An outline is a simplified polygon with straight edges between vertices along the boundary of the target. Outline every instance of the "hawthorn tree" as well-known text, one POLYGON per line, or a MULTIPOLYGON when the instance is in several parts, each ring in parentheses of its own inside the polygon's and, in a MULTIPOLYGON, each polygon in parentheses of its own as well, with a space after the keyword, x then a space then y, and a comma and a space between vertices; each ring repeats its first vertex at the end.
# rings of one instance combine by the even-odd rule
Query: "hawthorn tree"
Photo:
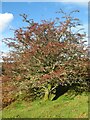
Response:
POLYGON ((72 17, 72 15, 76 12, 80 12, 77 10, 73 11, 68 14, 66 13, 62 10, 56 13, 63 13, 63 21, 58 18, 54 19, 56 20, 50 21, 42 20, 40 24, 33 21, 35 20, 31 19, 28 19, 26 14, 20 15, 23 17, 23 21, 28 23, 29 24, 25 27, 20 28, 16 30, 15 30, 14 34, 15 34, 14 38, 5 38, 4 41, 8 46, 12 49, 7 57, 3 57, 3 62, 4 60, 3 66, 4 70, 3 71, 3 75, 5 79, 5 82, 3 82, 4 87, 5 86, 14 86, 13 90, 16 96, 20 94, 24 93, 25 97, 28 95, 36 97, 39 96, 39 97, 43 96, 45 100, 50 99, 52 93, 53 94, 54 93, 57 86, 60 85, 64 86, 67 85, 71 86, 75 85, 80 87, 80 89, 85 86, 85 90, 87 87, 87 82, 89 78, 88 75, 88 64, 89 60, 87 55, 88 53, 87 49, 85 46, 85 34, 80 33, 82 29, 78 29, 77 31, 74 29, 81 25, 79 19, 77 18, 72 17))

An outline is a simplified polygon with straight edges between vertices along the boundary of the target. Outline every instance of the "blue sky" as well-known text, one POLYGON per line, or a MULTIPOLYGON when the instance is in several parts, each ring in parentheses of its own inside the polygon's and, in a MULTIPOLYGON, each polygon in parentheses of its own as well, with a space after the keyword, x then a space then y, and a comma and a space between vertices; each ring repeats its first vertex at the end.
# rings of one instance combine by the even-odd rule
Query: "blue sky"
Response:
MULTIPOLYGON (((36 22, 40 22, 43 19, 48 19, 52 18, 52 19, 56 17, 58 17, 61 15, 54 13, 57 11, 61 8, 67 12, 78 9, 79 11, 80 9, 80 13, 75 14, 74 16, 79 17, 81 21, 86 29, 86 33, 87 32, 88 20, 88 5, 87 3, 83 4, 85 3, 82 4, 78 2, 79 3, 73 3, 67 2, 69 3, 63 2, 2 2, 2 11, 1 15, 3 15, 5 16, 2 18, 8 21, 3 22, 3 20, 1 24, 4 24, 1 26, 5 26, 3 27, 4 29, 0 32, 2 32, 2 36, 3 38, 6 37, 13 37, 13 31, 10 30, 10 28, 16 29, 20 27, 25 26, 25 23, 22 22, 22 19, 19 14, 25 13, 30 16, 29 17, 29 18, 33 18, 36 22), (9 17, 6 17, 6 16, 7 14, 8 16, 9 17), (7 18, 6 19, 5 18, 4 18, 5 17, 7 18)), ((7 52, 8 49, 7 48, 3 43, 2 46, 2 50, 6 52, 7 52)))

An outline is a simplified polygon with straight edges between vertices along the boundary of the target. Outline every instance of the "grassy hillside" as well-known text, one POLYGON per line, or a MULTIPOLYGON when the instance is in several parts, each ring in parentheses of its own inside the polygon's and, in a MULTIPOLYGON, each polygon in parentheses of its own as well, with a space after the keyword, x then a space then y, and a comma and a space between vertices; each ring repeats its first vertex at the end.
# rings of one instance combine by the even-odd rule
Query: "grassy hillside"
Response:
POLYGON ((4 109, 3 112, 3 118, 88 118, 88 95, 87 95, 83 93, 82 95, 78 95, 74 97, 69 95, 69 97, 66 92, 65 94, 58 98, 57 100, 53 101, 41 101, 39 100, 32 102, 29 103, 24 101, 17 101, 13 103, 9 106, 4 109))

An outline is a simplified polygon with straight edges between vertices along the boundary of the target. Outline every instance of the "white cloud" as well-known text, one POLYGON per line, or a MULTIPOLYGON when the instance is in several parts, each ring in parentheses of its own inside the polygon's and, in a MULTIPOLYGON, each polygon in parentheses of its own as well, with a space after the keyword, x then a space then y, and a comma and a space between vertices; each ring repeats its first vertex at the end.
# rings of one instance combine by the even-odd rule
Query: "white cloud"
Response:
POLYGON ((0 32, 1 34, 10 23, 13 19, 14 18, 13 14, 9 13, 5 13, 1 14, 0 12, 0 32))

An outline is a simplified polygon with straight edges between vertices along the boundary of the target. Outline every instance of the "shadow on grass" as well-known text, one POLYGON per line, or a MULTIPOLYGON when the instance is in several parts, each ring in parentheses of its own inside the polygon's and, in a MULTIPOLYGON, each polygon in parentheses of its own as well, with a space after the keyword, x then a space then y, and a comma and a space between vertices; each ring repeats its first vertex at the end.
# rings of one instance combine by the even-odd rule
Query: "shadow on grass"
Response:
POLYGON ((63 86, 59 85, 56 89, 56 93, 54 94, 56 94, 54 98, 53 97, 52 102, 53 100, 57 100, 58 98, 64 94, 69 90, 69 86, 63 86))

